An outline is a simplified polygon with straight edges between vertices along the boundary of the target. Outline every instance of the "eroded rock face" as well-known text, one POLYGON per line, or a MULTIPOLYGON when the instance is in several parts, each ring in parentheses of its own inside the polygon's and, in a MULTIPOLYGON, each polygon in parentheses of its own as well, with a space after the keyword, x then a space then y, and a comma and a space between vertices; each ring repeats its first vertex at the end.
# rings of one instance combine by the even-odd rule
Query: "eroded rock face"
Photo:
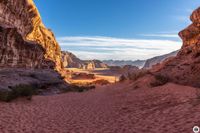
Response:
POLYGON ((64 70, 62 68, 60 47, 56 41, 53 34, 50 30, 46 29, 42 22, 39 14, 32 0, 0 0, 0 91, 1 100, 9 99, 10 98, 14 98, 13 95, 15 93, 15 89, 20 89, 23 85, 26 90, 30 89, 37 90, 37 94, 53 94, 62 92, 68 89, 68 84, 63 80, 65 79, 61 75, 64 70), (2 99, 3 96, 6 99, 2 99))
POLYGON ((44 68, 55 68, 58 70, 60 70, 62 66, 61 59, 61 55, 60 48, 54 37, 53 33, 48 29, 46 29, 41 20, 41 18, 32 0, 0 0, 0 46, 1 44, 0 51, 0 66, 2 67, 6 66, 15 67, 44 68))
POLYGON ((16 29, 12 28, 4 28, 0 26, 0 40, 1 44, 0 53, 0 67, 7 67, 30 68, 54 68, 55 65, 54 62, 46 60, 44 57, 45 51, 39 44, 28 42, 24 41, 22 37, 17 31, 16 29))
POLYGON ((62 59, 63 65, 64 67, 73 68, 82 68, 84 63, 83 61, 76 57, 73 53, 65 51, 62 51, 62 59))
POLYGON ((84 61, 84 64, 83 68, 85 69, 92 70, 98 68, 108 68, 108 65, 98 60, 86 60, 88 61, 84 61))
POLYGON ((200 8, 199 8, 195 10, 192 14, 190 18, 192 22, 192 24, 185 29, 179 33, 179 35, 182 39, 183 41, 183 45, 182 52, 188 52, 190 51, 194 53, 198 52, 199 54, 200 50, 200 8))
POLYGON ((151 71, 155 73, 167 76, 170 80, 171 81, 176 83, 198 87, 200 87, 200 8, 198 8, 192 13, 191 18, 192 24, 182 31, 179 34, 183 41, 183 45, 180 51, 177 56, 166 61, 162 64, 154 67, 151 71))
POLYGON ((98 60, 82 60, 77 57, 77 56, 70 52, 66 51, 62 51, 62 58, 63 66, 66 68, 74 68, 87 69, 92 70, 98 68, 109 68, 107 67, 109 66, 104 63, 98 60))

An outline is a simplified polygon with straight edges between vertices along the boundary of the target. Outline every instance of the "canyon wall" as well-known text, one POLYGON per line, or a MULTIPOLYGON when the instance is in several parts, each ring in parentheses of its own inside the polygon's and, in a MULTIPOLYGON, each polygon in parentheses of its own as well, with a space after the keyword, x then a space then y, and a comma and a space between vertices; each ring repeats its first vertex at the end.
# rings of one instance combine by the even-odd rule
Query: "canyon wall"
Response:
POLYGON ((53 33, 48 29, 43 24, 39 13, 35 5, 32 0, 0 0, 0 46, 1 44, 0 51, 0 67, 35 68, 54 68, 60 70, 62 66, 61 59, 61 55, 60 48, 54 37, 53 33))
POLYGON ((151 71, 154 73, 160 74, 166 76, 173 82, 185 85, 195 86, 196 87, 200 87, 200 8, 197 8, 192 14, 190 18, 192 22, 192 24, 182 31, 179 34, 183 41, 183 45, 180 51, 176 57, 168 60, 166 61, 162 64, 154 67, 151 71))

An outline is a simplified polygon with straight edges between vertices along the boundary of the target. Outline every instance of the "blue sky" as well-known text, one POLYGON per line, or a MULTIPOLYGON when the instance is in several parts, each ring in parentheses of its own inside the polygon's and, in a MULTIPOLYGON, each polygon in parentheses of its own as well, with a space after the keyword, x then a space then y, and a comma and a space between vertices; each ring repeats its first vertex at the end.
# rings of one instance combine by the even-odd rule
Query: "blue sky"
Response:
POLYGON ((34 0, 42 17, 43 22, 48 28, 52 29, 58 41, 61 46, 62 50, 67 50, 72 52, 79 56, 82 59, 123 59, 128 60, 145 59, 170 52, 179 49, 181 46, 181 40, 177 37, 178 32, 190 24, 189 17, 193 10, 199 6, 200 6, 200 0, 52 0, 46 1, 38 0, 34 0))

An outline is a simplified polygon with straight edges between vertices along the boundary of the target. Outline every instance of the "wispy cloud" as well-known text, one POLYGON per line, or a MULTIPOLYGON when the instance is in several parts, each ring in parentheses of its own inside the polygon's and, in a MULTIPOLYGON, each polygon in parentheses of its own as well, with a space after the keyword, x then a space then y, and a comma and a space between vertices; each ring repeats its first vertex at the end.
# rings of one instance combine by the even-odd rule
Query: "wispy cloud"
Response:
POLYGON ((141 34, 141 36, 150 37, 154 37, 167 38, 179 38, 178 34, 141 34))
POLYGON ((128 60, 145 59, 164 54, 171 52, 175 50, 180 49, 181 45, 181 41, 176 41, 164 39, 165 40, 147 39, 135 39, 115 38, 111 37, 91 36, 79 36, 71 37, 73 36, 69 36, 65 37, 61 37, 57 38, 59 43, 61 46, 62 50, 66 50, 70 51, 74 53, 79 57, 83 59, 98 59, 102 60, 107 59, 120 59, 128 60))

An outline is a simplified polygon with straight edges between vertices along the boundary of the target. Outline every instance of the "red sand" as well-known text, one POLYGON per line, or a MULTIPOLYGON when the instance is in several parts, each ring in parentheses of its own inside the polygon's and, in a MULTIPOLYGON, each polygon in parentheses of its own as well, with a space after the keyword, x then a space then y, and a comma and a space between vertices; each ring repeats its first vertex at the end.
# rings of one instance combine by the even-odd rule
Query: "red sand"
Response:
POLYGON ((197 98, 198 91, 194 88, 181 86, 173 84, 169 84, 162 87, 156 88, 136 89, 138 90, 131 89, 131 87, 123 88, 123 85, 116 85, 113 87, 98 88, 94 90, 83 93, 73 93, 51 96, 35 96, 31 102, 24 100, 18 100, 11 103, 0 103, 0 133, 192 133, 192 127, 196 125, 200 126, 200 99, 197 98))

